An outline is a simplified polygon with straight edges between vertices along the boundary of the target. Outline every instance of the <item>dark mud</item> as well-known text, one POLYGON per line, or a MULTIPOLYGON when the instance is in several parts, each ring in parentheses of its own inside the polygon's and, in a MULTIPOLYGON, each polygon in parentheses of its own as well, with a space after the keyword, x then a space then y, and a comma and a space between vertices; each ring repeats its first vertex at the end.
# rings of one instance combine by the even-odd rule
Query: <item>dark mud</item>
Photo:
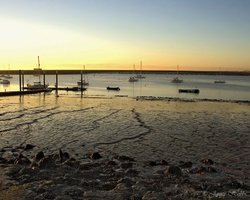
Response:
MULTIPOLYGON (((250 185, 244 177, 235 177, 226 163, 220 164, 209 158, 203 158, 197 161, 181 161, 178 163, 171 163, 167 160, 149 160, 142 163, 138 162, 135 158, 124 155, 119 155, 103 152, 95 152, 88 154, 82 154, 80 159, 73 158, 70 154, 65 151, 60 150, 56 153, 47 155, 32 144, 28 144, 18 147, 5 147, 0 150, 0 169, 6 177, 1 184, 1 192, 3 193, 14 187, 21 188, 23 192, 19 194, 19 199, 34 199, 38 200, 47 199, 115 199, 212 199, 250 199, 250 185), (33 152, 35 148, 37 153, 33 152)), ((12 189, 9 193, 15 193, 12 189)))

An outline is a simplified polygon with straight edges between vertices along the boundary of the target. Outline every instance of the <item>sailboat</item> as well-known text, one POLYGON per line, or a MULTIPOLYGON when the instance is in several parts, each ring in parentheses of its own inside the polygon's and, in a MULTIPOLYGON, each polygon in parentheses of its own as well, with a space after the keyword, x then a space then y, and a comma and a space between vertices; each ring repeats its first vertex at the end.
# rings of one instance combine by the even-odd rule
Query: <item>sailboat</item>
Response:
MULTIPOLYGON (((138 80, 135 76, 131 76, 129 79, 129 82, 137 82, 138 80)), ((133 68, 135 72, 135 65, 133 65, 133 68)), ((133 71, 133 73, 134 73, 134 72, 133 71)))
POLYGON ((84 86, 82 87, 86 86, 89 86, 89 83, 86 77, 85 70, 85 66, 83 66, 84 72, 84 79, 77 82, 77 84, 79 87, 84 86))
POLYGON ((34 74, 34 76, 37 75, 35 76, 39 76, 39 80, 38 81, 34 81, 33 84, 27 83, 27 89, 30 90, 46 89, 48 89, 49 84, 42 84, 41 81, 41 76, 40 76, 42 71, 40 67, 40 60, 38 55, 38 68, 33 68, 35 69, 33 70, 37 69, 38 73, 39 72, 38 74, 34 74))
POLYGON ((40 76, 42 74, 42 70, 40 66, 40 60, 38 55, 38 67, 34 68, 33 71, 34 69, 34 74, 32 75, 36 76, 40 76))
POLYGON ((219 84, 225 84, 226 82, 226 81, 220 78, 220 77, 219 75, 219 79, 215 80, 214 83, 219 84))
POLYGON ((9 74, 10 69, 10 65, 8 69, 8 74, 1 75, 1 77, 5 78, 6 79, 10 79, 14 77, 9 74))
POLYGON ((174 79, 170 82, 175 83, 181 83, 184 81, 178 77, 179 73, 179 67, 177 64, 177 76, 173 78, 174 79))
POLYGON ((3 75, 4 78, 9 79, 13 78, 14 77, 9 74, 5 75, 3 75))
POLYGON ((142 75, 142 60, 140 63, 140 74, 137 74, 135 77, 140 79, 145 78, 146 78, 146 77, 142 75))

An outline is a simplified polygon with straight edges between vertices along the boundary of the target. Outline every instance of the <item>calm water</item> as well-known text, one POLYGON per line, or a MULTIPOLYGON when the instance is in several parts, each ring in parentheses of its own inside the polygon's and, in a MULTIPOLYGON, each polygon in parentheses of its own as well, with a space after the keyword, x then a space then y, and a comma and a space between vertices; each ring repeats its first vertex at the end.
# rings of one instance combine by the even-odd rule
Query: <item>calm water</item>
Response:
MULTIPOLYGON (((126 95, 129 97, 144 96, 167 97, 175 97, 197 99, 205 99, 203 98, 212 99, 235 100, 250 100, 250 76, 226 76, 204 75, 181 75, 180 77, 184 82, 179 84, 171 83, 171 81, 176 75, 164 74, 150 74, 146 75, 146 79, 142 79, 137 82, 133 83, 128 82, 129 77, 133 74, 114 74, 88 74, 87 78, 88 78, 90 84, 85 94, 89 96, 105 96, 109 97, 117 95, 126 95), (187 88, 196 88, 200 89, 200 94, 180 94, 177 89, 184 89, 187 88), (122 89, 118 92, 110 91, 105 90, 107 86, 118 86, 122 89), (226 81, 226 84, 215 84, 214 80, 222 79, 226 81)), ((59 75, 59 86, 74 87, 80 79, 80 75, 59 75)), ((19 90, 19 85, 18 76, 14 76, 14 78, 10 79, 11 83, 10 85, 0 85, 0 91, 10 91, 19 90)), ((55 75, 48 75, 46 78, 46 82, 53 86, 55 83, 55 75)), ((30 76, 26 75, 25 78, 25 85, 29 82, 37 81, 39 77, 30 76)), ((59 94, 73 95, 77 93, 74 92, 59 91, 61 92, 59 94)))

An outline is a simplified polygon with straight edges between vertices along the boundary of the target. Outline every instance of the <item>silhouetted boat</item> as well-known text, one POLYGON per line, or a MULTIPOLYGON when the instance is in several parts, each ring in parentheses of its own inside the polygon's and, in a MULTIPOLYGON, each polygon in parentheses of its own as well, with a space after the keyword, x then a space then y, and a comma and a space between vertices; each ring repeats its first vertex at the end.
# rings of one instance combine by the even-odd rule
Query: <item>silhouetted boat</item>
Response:
POLYGON ((199 92, 199 89, 179 89, 179 93, 192 93, 199 94, 200 90, 199 92))
POLYGON ((0 79, 0 84, 10 84, 10 81, 6 79, 0 79))
POLYGON ((109 86, 105 89, 109 90, 113 90, 118 91, 121 89, 119 87, 115 87, 109 86))
POLYGON ((80 81, 77 82, 77 84, 80 88, 82 86, 80 85, 85 86, 89 86, 89 83, 84 80, 82 82, 80 81))
POLYGON ((37 90, 44 89, 48 89, 49 84, 45 84, 45 85, 40 82, 42 81, 36 81, 32 84, 30 84, 28 83, 26 88, 28 89, 26 90, 37 90))
MULTIPOLYGON (((85 66, 83 66, 84 77, 83 80, 78 81, 77 84, 79 87, 89 86, 88 78, 87 77, 85 73, 85 66)), ((81 76, 82 78, 82 75, 81 76)))
POLYGON ((83 87, 79 87, 75 86, 77 87, 67 88, 68 91, 84 91, 88 89, 83 87))

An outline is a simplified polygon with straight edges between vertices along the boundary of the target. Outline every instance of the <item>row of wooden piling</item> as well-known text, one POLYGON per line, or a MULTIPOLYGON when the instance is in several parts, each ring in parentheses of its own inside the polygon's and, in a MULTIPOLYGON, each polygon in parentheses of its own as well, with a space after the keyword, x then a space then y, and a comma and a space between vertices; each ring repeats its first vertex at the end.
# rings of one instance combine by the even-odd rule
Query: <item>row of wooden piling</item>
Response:
MULTIPOLYGON (((23 71, 21 70, 19 70, 19 91, 0 92, 0 96, 11 96, 16 95, 33 94, 42 92, 46 92, 46 90, 44 89, 35 90, 31 91, 26 91, 24 90, 28 88, 24 86, 24 75, 25 75, 23 71)), ((64 87, 66 88, 59 88, 58 85, 59 81, 58 76, 58 71, 56 71, 56 76, 55 87, 51 87, 48 89, 55 90, 57 95, 58 95, 58 90, 72 91, 76 91, 72 89, 74 88, 64 87)), ((41 73, 37 74, 35 74, 40 76, 43 75, 43 83, 45 89, 46 81, 46 75, 44 71, 41 73)), ((81 84, 80 90, 82 95, 84 90, 86 90, 87 89, 83 88, 83 84, 81 84)), ((81 83, 83 83, 83 74, 81 70, 81 83)))

